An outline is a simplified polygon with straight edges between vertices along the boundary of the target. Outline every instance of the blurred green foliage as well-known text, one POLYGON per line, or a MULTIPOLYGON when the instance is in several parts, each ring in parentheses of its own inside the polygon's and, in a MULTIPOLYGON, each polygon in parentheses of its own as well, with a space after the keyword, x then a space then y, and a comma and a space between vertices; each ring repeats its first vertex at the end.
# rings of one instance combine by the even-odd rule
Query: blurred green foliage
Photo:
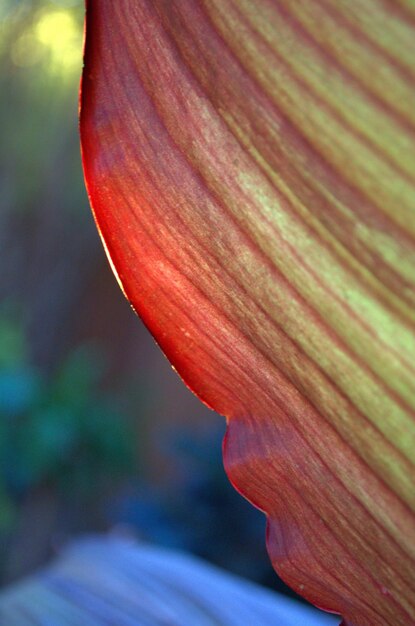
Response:
POLYGON ((67 183, 73 185, 70 193, 63 193, 60 198, 66 210, 81 212, 84 205, 82 185, 79 185, 79 151, 77 145, 77 90, 82 62, 82 41, 83 1, 1 0, 0 5, 0 40, 1 96, 2 146, 0 157, 3 198, 1 203, 5 206, 13 206, 14 212, 25 213, 32 212, 39 201, 46 201, 45 193, 56 179, 67 189, 67 183))
POLYGON ((107 391, 105 363, 112 358, 88 330, 82 333, 76 326, 82 322, 81 306, 95 270, 100 249, 88 207, 82 178, 77 127, 78 89, 82 60, 83 2, 74 0, 1 0, 0 7, 0 113, 2 132, 0 151, 0 244, 3 259, 0 274, 0 575, 15 558, 10 552, 24 552, 18 565, 11 568, 10 576, 19 575, 48 555, 33 545, 33 556, 19 548, 29 527, 33 532, 33 543, 46 543, 46 534, 58 531, 63 522, 51 520, 38 504, 47 497, 52 509, 64 509, 55 516, 67 518, 77 502, 87 503, 83 512, 87 527, 92 525, 93 511, 120 477, 135 470, 135 434, 112 386, 107 391))
POLYGON ((0 428, 0 532, 10 530, 19 501, 30 491, 45 485, 70 497, 95 496, 102 485, 134 470, 134 435, 128 425, 128 421, 114 397, 103 391, 101 383, 105 371, 103 358, 96 346, 85 344, 70 351, 56 370, 47 375, 30 363, 21 327, 15 319, 2 315, 0 319, 0 428))

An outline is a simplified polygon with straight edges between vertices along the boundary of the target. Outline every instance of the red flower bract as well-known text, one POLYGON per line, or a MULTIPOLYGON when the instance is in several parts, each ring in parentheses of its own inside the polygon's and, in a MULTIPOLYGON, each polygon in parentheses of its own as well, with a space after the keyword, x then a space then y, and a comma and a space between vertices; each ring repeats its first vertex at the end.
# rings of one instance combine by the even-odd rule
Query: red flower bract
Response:
POLYGON ((207 403, 228 418, 224 455, 227 472, 235 487, 268 515, 268 548, 274 566, 284 580, 315 605, 343 614, 346 624, 393 626, 415 624, 415 491, 414 487, 415 323, 415 10, 410 1, 364 0, 151 0, 88 0, 85 59, 81 99, 81 134, 85 176, 94 214, 112 264, 128 298, 187 384, 207 403))

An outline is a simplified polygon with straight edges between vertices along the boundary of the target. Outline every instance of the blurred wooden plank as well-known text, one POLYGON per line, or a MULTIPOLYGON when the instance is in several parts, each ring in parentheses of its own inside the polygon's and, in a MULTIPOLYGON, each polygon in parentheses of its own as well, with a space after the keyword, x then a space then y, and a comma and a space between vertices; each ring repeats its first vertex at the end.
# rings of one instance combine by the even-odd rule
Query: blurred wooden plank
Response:
POLYGON ((36 575, 0 593, 0 626, 278 626, 336 626, 340 619, 323 613, 224 572, 191 556, 138 543, 122 538, 109 536, 84 539, 67 548, 56 562, 36 575))

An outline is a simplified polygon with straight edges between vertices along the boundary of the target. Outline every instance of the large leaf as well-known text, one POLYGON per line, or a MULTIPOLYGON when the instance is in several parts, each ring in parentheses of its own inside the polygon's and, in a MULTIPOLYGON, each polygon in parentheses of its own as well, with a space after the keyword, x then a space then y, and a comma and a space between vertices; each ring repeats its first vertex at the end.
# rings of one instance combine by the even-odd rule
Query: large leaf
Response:
POLYGON ((284 580, 315 605, 343 614, 346 624, 405 626, 415 623, 415 491, 414 487, 415 401, 415 289, 415 9, 411 1, 363 0, 88 0, 81 128, 85 175, 95 217, 112 264, 125 293, 187 384, 206 402, 229 419, 224 455, 228 475, 237 488, 268 515, 268 548, 274 566, 284 580))

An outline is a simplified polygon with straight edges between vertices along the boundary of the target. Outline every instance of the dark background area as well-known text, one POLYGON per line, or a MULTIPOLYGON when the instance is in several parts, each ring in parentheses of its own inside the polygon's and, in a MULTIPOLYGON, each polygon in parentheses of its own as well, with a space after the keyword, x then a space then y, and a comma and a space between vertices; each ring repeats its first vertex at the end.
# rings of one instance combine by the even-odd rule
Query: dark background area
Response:
POLYGON ((1 259, 0 282, 0 578, 2 586, 40 567, 67 539, 85 532, 110 530, 134 534, 146 541, 190 551, 225 568, 276 589, 280 586, 266 556, 264 544, 265 518, 233 491, 224 474, 220 453, 225 421, 204 407, 181 382, 124 299, 110 271, 88 207, 80 163, 77 113, 82 41, 83 3, 76 1, 1 1, 0 6, 0 108, 1 130, 0 163, 0 241, 1 259))

